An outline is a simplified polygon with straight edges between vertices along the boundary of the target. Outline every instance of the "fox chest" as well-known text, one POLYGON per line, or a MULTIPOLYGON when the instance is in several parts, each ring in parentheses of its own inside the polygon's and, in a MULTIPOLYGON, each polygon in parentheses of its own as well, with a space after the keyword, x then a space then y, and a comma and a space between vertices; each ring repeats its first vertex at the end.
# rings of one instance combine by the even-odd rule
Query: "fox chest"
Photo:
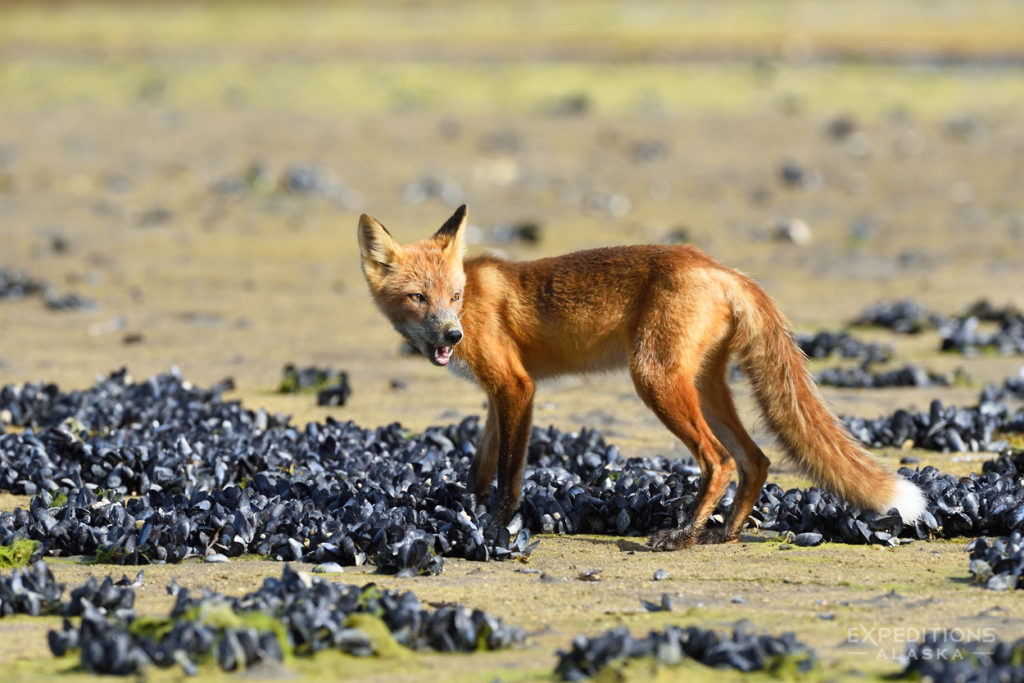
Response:
POLYGON ((465 361, 456 354, 452 358, 447 367, 452 374, 475 383, 479 383, 477 379, 470 367, 465 361))

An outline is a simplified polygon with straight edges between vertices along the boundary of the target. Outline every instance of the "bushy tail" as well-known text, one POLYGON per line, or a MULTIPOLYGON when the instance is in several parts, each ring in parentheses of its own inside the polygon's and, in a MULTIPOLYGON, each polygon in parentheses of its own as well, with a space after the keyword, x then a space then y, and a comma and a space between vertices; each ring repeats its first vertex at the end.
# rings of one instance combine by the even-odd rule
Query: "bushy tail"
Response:
POLYGON ((736 325, 733 346, 750 381, 766 422, 778 437, 786 452, 804 473, 820 485, 855 505, 883 513, 895 507, 906 522, 917 520, 927 504, 918 486, 887 469, 859 445, 825 404, 807 367, 805 356, 790 335, 785 317, 762 289, 747 278, 741 276, 741 293, 733 297, 732 304, 736 325))

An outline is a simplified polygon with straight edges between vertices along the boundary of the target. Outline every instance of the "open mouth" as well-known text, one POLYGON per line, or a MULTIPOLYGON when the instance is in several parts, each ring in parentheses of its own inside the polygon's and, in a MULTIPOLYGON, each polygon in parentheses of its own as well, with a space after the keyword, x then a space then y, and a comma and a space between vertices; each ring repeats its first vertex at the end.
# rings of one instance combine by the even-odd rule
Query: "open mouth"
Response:
POLYGON ((440 366, 444 366, 448 364, 452 357, 453 347, 447 346, 439 346, 435 345, 431 347, 431 355, 430 357, 433 363, 440 366))

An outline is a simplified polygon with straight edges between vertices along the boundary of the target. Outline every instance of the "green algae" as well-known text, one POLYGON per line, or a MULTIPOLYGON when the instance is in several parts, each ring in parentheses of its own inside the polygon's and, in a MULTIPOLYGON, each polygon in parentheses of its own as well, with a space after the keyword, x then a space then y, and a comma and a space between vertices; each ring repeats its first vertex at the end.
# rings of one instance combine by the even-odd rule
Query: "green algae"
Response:
POLYGON ((375 656, 385 658, 406 659, 412 656, 412 651, 397 642, 388 626, 379 617, 365 613, 356 613, 348 616, 345 622, 345 627, 358 629, 369 637, 375 656))
POLYGON ((39 547, 39 543, 35 541, 27 539, 17 539, 8 545, 0 545, 0 568, 14 568, 27 566, 31 560, 33 555, 39 547))

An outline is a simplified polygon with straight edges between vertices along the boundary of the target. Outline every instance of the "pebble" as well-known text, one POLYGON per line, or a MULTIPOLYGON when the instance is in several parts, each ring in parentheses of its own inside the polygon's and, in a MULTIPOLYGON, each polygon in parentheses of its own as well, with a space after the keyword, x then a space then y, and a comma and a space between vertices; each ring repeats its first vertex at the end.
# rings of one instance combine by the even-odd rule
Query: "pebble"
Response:
MULTIPOLYGON (((526 632, 480 610, 471 610, 456 604, 425 610, 413 593, 385 590, 371 583, 361 587, 337 583, 305 575, 285 566, 280 578, 267 578, 259 590, 236 599, 204 588, 199 598, 174 583, 168 589, 175 602, 168 616, 170 627, 156 631, 129 628, 135 618, 133 589, 116 587, 109 576, 100 584, 93 578, 72 592, 72 600, 65 604, 64 615, 82 617, 77 627, 65 617, 61 629, 48 632, 49 647, 56 657, 80 649, 82 666, 91 673, 125 675, 141 672, 151 666, 166 668, 179 665, 188 676, 197 674, 199 661, 212 657, 225 672, 243 669, 263 661, 283 662, 286 650, 294 654, 310 654, 331 648, 360 658, 375 654, 372 638, 359 627, 362 615, 381 622, 401 646, 447 652, 501 649, 524 643, 526 632), (243 625, 247 614, 258 614, 263 622, 268 618, 279 622, 286 637, 282 642, 275 631, 259 629, 205 616, 227 610, 239 616, 243 625)), ((53 583, 45 563, 39 562, 26 572, 42 579, 56 602, 64 585, 53 583)), ((35 593, 21 585, 15 595, 31 596, 35 593)))
POLYGON ((686 627, 668 626, 662 631, 650 631, 646 637, 633 637, 625 627, 618 627, 591 638, 581 635, 575 637, 569 650, 560 652, 555 672, 562 680, 575 681, 595 676, 614 662, 631 658, 652 658, 665 666, 673 666, 687 659, 699 662, 710 667, 735 669, 742 672, 763 671, 774 665, 780 656, 791 658, 798 673, 807 673, 815 667, 818 657, 811 647, 797 640, 792 632, 778 636, 756 633, 748 622, 738 622, 730 635, 695 626, 686 627))
POLYGON ((917 334, 925 330, 934 329, 946 319, 931 311, 926 307, 910 299, 896 300, 882 300, 865 308, 861 313, 850 321, 851 325, 880 327, 889 329, 899 334, 917 334))
POLYGON ((804 221, 798 218, 785 218, 778 221, 774 227, 773 234, 777 240, 788 242, 795 245, 803 247, 809 246, 813 238, 813 234, 808 224, 804 221))
POLYGON ((793 543, 798 546, 804 547, 820 545, 823 541, 823 534, 812 532, 805 532, 796 535, 793 540, 793 543))
POLYGON ((911 364, 892 370, 880 372, 871 372, 868 363, 850 368, 837 367, 824 369, 817 374, 816 380, 820 385, 848 388, 922 387, 948 386, 953 382, 948 376, 927 371, 919 366, 911 364))
POLYGON ((34 278, 20 271, 0 266, 0 301, 21 299, 31 297, 40 297, 48 310, 60 312, 65 311, 92 310, 99 308, 97 303, 73 293, 69 294, 62 294, 45 280, 34 278))
POLYGON ((993 350, 1004 355, 1024 355, 1024 314, 1013 305, 998 307, 983 299, 971 303, 962 314, 945 317, 910 299, 896 301, 883 300, 866 308, 850 322, 854 325, 883 327, 901 334, 915 334, 925 330, 938 329, 941 351, 956 351, 966 354, 976 354, 983 350, 993 350), (999 329, 990 333, 980 331, 982 322, 995 323, 999 329))
POLYGON ((795 335, 795 339, 802 352, 810 358, 824 358, 835 355, 845 358, 855 359, 863 363, 883 363, 889 361, 893 354, 892 347, 872 342, 868 343, 863 342, 844 331, 838 332, 821 331, 817 333, 799 333, 795 335))
MULTIPOLYGON (((693 505, 699 486, 699 471, 690 458, 627 458, 596 431, 564 432, 553 428, 532 430, 520 511, 510 527, 495 528, 485 506, 464 487, 482 426, 475 417, 410 436, 398 423, 371 430, 329 419, 300 428, 285 417, 220 399, 233 385, 230 379, 208 388, 194 387, 174 372, 137 382, 121 370, 83 391, 64 392, 56 386, 33 383, 0 388, 0 413, 24 431, 0 434, 0 487, 32 497, 28 508, 0 513, 0 544, 22 536, 40 542, 41 551, 52 556, 90 555, 115 564, 177 563, 190 556, 257 554, 280 560, 349 566, 370 562, 386 573, 434 575, 443 571, 446 556, 478 560, 527 558, 535 547, 535 533, 645 535, 677 525, 679 511, 693 505)), ((821 541, 894 545, 905 539, 1009 534, 1021 524, 1024 493, 1016 483, 1024 468, 1021 455, 1008 452, 971 477, 952 477, 930 467, 900 473, 923 488, 929 505, 922 519, 908 526, 896 515, 859 511, 820 489, 783 489, 769 482, 751 512, 762 532, 821 535, 821 541)), ((978 451, 999 446, 998 434, 1024 431, 1024 415, 997 401, 983 401, 978 408, 956 408, 936 402, 924 414, 901 411, 880 419, 845 418, 853 434, 870 445, 898 446, 910 440, 919 448, 978 451)), ((716 520, 726 518, 736 490, 732 484, 715 511, 716 520)))
POLYGON ((34 278, 21 271, 0 266, 0 300, 7 299, 20 299, 32 296, 42 295, 49 287, 47 281, 34 278))
MULTIPOLYGON (((967 546, 970 556, 970 572, 975 583, 980 583, 992 590, 1005 590, 1019 588, 1024 588, 1024 542, 1020 531, 1014 531, 1007 536, 995 539, 979 538, 967 546)), ((1024 507, 1018 515, 1024 518, 1024 507)))
POLYGON ((902 448, 909 439, 914 447, 945 452, 1002 452, 1009 448, 1009 444, 1000 435, 1024 431, 1024 412, 1012 408, 1002 400, 1001 396, 991 396, 983 390, 978 407, 945 406, 937 399, 932 401, 927 412, 912 413, 899 408, 890 415, 872 419, 845 416, 842 421, 854 436, 867 445, 875 448, 888 447, 902 448))
MULTIPOLYGON (((323 168, 315 164, 304 162, 291 165, 284 170, 279 180, 279 187, 283 192, 298 196, 305 196, 322 197, 329 200, 346 209, 356 209, 361 203, 362 196, 360 192, 346 186, 334 178, 323 168)), ((249 182, 250 187, 255 183, 249 182)))
POLYGON ((317 404, 321 406, 344 406, 352 393, 347 372, 342 371, 336 373, 332 368, 321 368, 314 366, 300 368, 292 364, 287 364, 282 371, 282 378, 278 389, 279 393, 294 393, 304 391, 317 391, 317 404))
POLYGON ((1024 665, 1019 654, 1024 650, 1024 638, 1013 642, 992 639, 987 642, 966 642, 962 630, 954 629, 948 632, 927 633, 922 640, 908 644, 902 678, 942 683, 1016 681, 1024 680, 1024 665))
POLYGON ((46 563, 39 559, 29 566, 15 569, 8 575, 0 576, 0 618, 18 614, 37 616, 46 613, 50 613, 60 606, 61 596, 64 590, 64 584, 55 582, 53 575, 46 563))

